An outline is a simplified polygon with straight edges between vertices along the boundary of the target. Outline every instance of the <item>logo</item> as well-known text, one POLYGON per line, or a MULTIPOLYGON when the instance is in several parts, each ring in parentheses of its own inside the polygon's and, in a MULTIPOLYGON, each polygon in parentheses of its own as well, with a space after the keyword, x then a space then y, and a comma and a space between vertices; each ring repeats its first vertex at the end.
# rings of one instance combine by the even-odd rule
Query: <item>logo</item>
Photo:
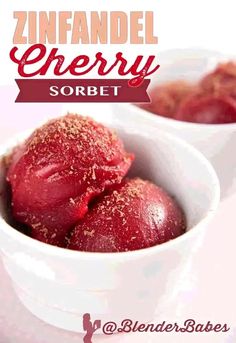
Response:
POLYGON ((131 320, 132 319, 124 319, 122 322, 118 323, 111 321, 105 323, 101 323, 101 320, 96 320, 92 323, 90 313, 83 314, 83 330, 86 332, 82 342, 87 343, 93 343, 92 340, 94 333, 99 329, 101 329, 101 333, 105 335, 112 335, 116 333, 170 333, 175 332, 184 334, 185 333, 199 333, 197 334, 214 332, 217 333, 221 332, 225 333, 231 330, 228 324, 221 324, 217 323, 215 324, 210 321, 204 323, 200 323, 192 319, 188 319, 181 323, 176 322, 172 323, 165 321, 157 323, 152 323, 146 324, 131 320))
POLYGON ((14 11, 13 15, 16 25, 13 40, 13 46, 10 52, 10 59, 16 65, 19 78, 15 79, 20 91, 15 102, 129 102, 150 102, 147 90, 150 80, 150 76, 158 71, 160 66, 156 53, 156 47, 158 43, 158 37, 156 33, 155 21, 156 17, 154 11, 96 11, 14 11), (112 45, 122 47, 126 50, 114 50, 111 55, 112 45), (127 55, 127 49, 132 50, 132 54, 127 55), (143 48, 146 44, 149 48, 147 51, 143 48), (94 51, 96 45, 98 50, 94 51))
POLYGON ((101 320, 96 320, 92 323, 90 314, 88 313, 87 313, 83 315, 83 329, 86 333, 83 339, 84 343, 92 343, 92 338, 94 334, 97 330, 101 328, 101 320))

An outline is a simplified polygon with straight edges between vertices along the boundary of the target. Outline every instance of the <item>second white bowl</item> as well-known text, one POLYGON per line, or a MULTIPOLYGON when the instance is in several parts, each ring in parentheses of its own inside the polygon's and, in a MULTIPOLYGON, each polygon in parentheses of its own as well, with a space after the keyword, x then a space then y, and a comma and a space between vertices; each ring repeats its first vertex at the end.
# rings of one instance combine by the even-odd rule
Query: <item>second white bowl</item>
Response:
MULTIPOLYGON (((125 121, 127 125, 135 125, 138 121, 142 126, 147 122, 155 127, 184 139, 189 143, 194 145, 198 149, 210 160, 216 171, 220 181, 222 198, 230 195, 236 192, 236 155, 235 151, 236 143, 236 123, 228 124, 199 124, 179 121, 160 116, 147 111, 131 104, 113 104, 114 117, 125 121)), ((193 49, 180 49, 178 50, 170 50, 161 52, 158 56, 161 67, 158 73, 154 75, 150 87, 170 81, 177 80, 197 81, 204 75, 214 69, 218 63, 231 60, 236 60, 236 56, 225 56, 218 52, 205 50, 193 49)))

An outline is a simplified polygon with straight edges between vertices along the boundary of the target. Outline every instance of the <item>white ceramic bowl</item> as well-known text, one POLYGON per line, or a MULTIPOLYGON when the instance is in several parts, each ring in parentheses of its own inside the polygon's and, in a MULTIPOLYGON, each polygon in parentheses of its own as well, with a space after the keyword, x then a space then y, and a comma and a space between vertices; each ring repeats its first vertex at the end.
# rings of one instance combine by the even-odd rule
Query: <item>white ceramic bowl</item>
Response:
MULTIPOLYGON (((17 294, 24 305, 35 315, 46 322, 61 328, 79 332, 83 331, 82 324, 82 314, 89 312, 93 320, 99 319, 105 322, 109 320, 118 321, 125 318, 146 322, 152 320, 157 312, 165 308, 172 300, 178 290, 178 281, 187 264, 208 226, 209 221, 216 210, 219 202, 219 184, 214 170, 202 154, 186 143, 172 136, 153 129, 148 123, 141 127, 125 127, 120 123, 115 125, 120 136, 124 139, 127 149, 136 153, 136 161, 132 173, 152 180, 165 188, 176 197, 186 212, 188 223, 188 232, 176 239, 161 245, 142 250, 124 253, 91 253, 72 251, 44 244, 28 237, 9 226, 5 220, 6 216, 4 208, 4 192, 0 198, 0 246, 4 265, 11 278, 17 294)), ((22 136, 5 144, 0 147, 0 155, 4 155, 13 146, 22 140, 22 136)), ((0 190, 4 191, 4 169, 2 163, 1 167, 0 190)))
MULTIPOLYGON (((144 125, 147 121, 155 127, 173 134, 183 139, 192 144, 204 154, 210 161, 214 167, 218 175, 220 181, 222 198, 233 194, 236 190, 236 123, 230 124, 200 124, 178 121, 153 114, 134 105, 130 104, 117 104, 112 107, 116 118, 119 116, 120 120, 124 119, 127 124, 140 122, 140 125, 144 125)), ((181 49, 179 50, 170 50, 159 53, 158 57, 161 67, 158 72, 154 75, 150 87, 170 81, 182 79, 192 81, 196 81, 208 72, 214 69, 218 63, 230 60, 236 60, 236 56, 226 56, 214 51, 191 49, 181 49)))

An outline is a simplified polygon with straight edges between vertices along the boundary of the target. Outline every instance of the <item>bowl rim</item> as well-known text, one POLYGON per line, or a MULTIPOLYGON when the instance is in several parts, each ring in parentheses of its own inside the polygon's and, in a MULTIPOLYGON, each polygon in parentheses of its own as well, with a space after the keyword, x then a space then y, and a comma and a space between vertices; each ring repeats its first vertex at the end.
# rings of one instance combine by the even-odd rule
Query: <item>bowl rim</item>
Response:
POLYGON ((162 116, 144 109, 138 106, 138 105, 142 103, 132 103, 128 104, 122 104, 121 106, 134 108, 135 110, 141 112, 138 115, 142 114, 143 118, 148 117, 148 119, 155 121, 157 123, 162 123, 166 125, 167 126, 178 129, 187 129, 211 131, 216 131, 216 129, 222 131, 222 130, 227 131, 236 131, 236 123, 214 124, 198 123, 182 121, 162 116))
MULTIPOLYGON (((182 121, 162 116, 157 114, 138 107, 139 102, 135 104, 131 103, 132 104, 125 104, 125 106, 130 105, 140 110, 142 114, 149 114, 153 118, 157 118, 154 120, 165 123, 172 127, 176 126, 176 128, 183 128, 209 130, 214 130, 217 128, 221 130, 227 130, 231 131, 233 127, 236 131, 236 123, 214 124, 198 123, 182 121)), ((214 55, 222 58, 223 59, 236 59, 236 55, 232 54, 223 54, 219 51, 196 47, 191 47, 189 48, 182 48, 166 49, 159 52, 159 58, 166 58, 166 57, 170 58, 171 54, 184 54, 185 56, 189 54, 196 54, 199 56, 195 57, 200 59, 200 56, 205 57, 210 55, 213 57, 214 55)), ((152 87, 152 81, 149 86, 149 91, 152 87)), ((159 77, 154 75, 153 80, 159 77)))
MULTIPOLYGON (((164 139, 171 139, 174 145, 178 144, 183 148, 191 152, 210 176, 212 180, 212 190, 213 196, 210 202, 208 210, 206 214, 201 220, 182 235, 174 239, 161 244, 146 248, 132 251, 122 252, 103 253, 101 252, 88 252, 72 250, 51 245, 45 243, 32 238, 20 232, 6 222, 0 212, 0 235, 2 229, 6 235, 26 246, 36 250, 49 256, 59 257, 63 257, 67 259, 71 259, 93 261, 102 260, 123 261, 132 260, 161 253, 167 249, 171 248, 191 238, 198 231, 212 219, 218 207, 220 200, 220 184, 216 173, 212 165, 202 153, 188 143, 172 134, 165 132, 150 125, 146 129, 142 134, 148 136, 149 131, 153 134, 156 133, 164 139)), ((15 146, 27 137, 34 129, 32 130, 28 130, 15 135, 4 143, 0 144, 0 160, 15 146)), ((118 128, 121 129, 120 125, 118 128)))

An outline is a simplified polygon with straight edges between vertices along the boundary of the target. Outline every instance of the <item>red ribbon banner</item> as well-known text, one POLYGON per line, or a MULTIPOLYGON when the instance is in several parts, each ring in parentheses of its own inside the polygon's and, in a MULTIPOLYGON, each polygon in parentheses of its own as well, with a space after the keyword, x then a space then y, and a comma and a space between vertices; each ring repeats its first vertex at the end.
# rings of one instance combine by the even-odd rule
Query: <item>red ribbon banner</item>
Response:
POLYGON ((16 79, 16 82, 20 90, 15 102, 39 102, 37 103, 46 102, 105 102, 127 102, 140 103, 151 102, 147 93, 147 88, 150 82, 150 79, 145 79, 139 87, 130 87, 128 84, 129 79, 16 79))

